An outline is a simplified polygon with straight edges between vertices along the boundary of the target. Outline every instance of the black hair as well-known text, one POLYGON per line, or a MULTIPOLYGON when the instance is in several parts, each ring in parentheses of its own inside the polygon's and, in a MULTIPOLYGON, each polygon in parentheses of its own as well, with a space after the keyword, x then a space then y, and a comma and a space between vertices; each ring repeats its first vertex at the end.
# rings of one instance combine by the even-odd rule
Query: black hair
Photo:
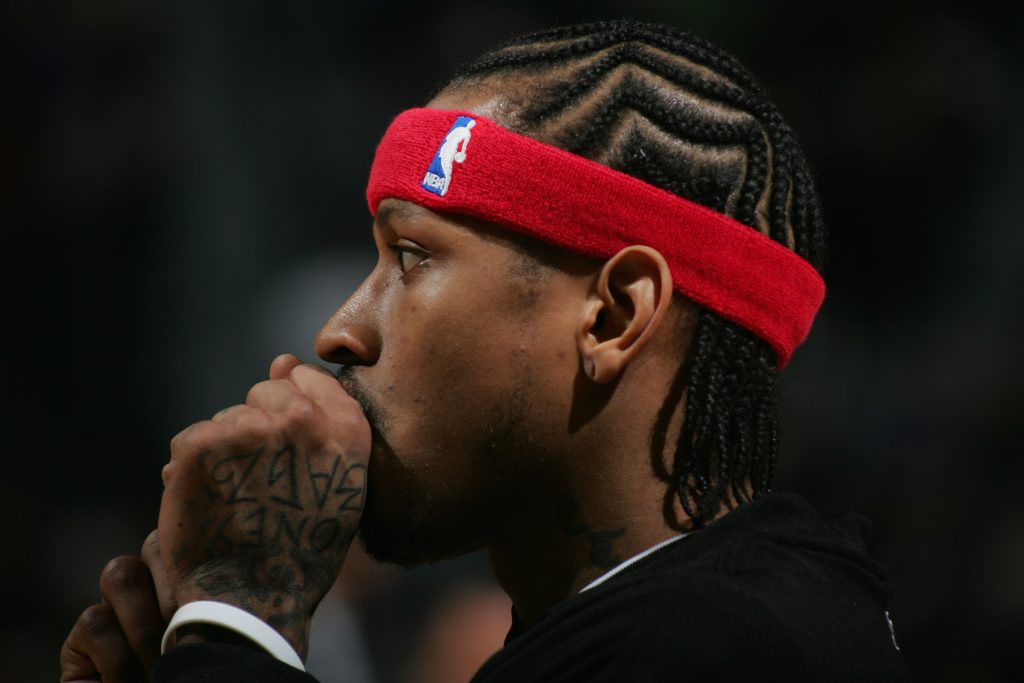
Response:
MULTIPOLYGON (((498 122, 511 129, 601 163, 730 216, 786 246, 821 270, 825 255, 825 231, 809 162, 762 85, 732 56, 689 32, 625 19, 553 29, 517 38, 464 66, 444 90, 494 84, 514 105, 498 122)), ((688 352, 673 386, 685 391, 685 419, 668 478, 686 513, 698 527, 717 516, 722 503, 731 508, 771 489, 778 449, 778 375, 775 356, 768 344, 748 331, 702 307, 694 324, 688 352)), ((667 421, 659 420, 651 444, 664 444, 667 421)), ((665 405, 682 400, 670 395, 665 405)))

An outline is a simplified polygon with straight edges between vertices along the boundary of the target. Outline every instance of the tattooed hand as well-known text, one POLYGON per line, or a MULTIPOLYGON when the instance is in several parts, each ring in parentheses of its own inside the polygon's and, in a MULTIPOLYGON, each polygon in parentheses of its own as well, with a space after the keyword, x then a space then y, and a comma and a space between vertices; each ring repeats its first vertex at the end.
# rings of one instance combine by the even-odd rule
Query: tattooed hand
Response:
POLYGON ((287 355, 278 357, 271 366, 270 379, 251 388, 245 405, 234 406, 186 429, 171 440, 171 460, 163 470, 164 488, 159 524, 161 550, 178 605, 205 598, 230 603, 253 613, 278 630, 304 659, 307 653, 309 625, 316 606, 335 581, 360 518, 371 439, 370 427, 360 408, 331 373, 287 355))

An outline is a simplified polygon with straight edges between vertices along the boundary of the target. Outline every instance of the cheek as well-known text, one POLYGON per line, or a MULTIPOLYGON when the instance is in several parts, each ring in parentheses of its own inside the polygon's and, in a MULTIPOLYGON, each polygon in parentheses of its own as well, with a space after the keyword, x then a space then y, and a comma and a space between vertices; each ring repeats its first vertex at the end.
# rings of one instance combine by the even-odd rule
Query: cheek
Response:
POLYGON ((406 440, 427 437, 438 441, 468 419, 507 382, 502 373, 509 362, 499 360, 503 350, 498 342, 504 332, 494 330, 492 320, 476 307, 462 305, 456 310, 433 311, 421 303, 409 301, 393 323, 386 338, 378 364, 369 375, 375 375, 378 392, 391 420, 389 439, 406 440))
POLYGON ((545 418, 553 424, 561 424, 570 399, 576 358, 571 315, 548 306, 517 307, 506 286, 480 274, 475 280, 477 286, 454 290, 422 287, 405 291, 401 302, 395 301, 394 314, 389 318, 380 360, 374 371, 378 392, 391 418, 388 438, 400 456, 412 457, 412 451, 441 451, 446 460, 459 459, 469 442, 486 440, 489 428, 512 394, 528 383, 530 396, 513 397, 543 412, 549 404, 553 412, 545 418), (524 381, 529 376, 546 379, 541 383, 524 381))
POLYGON ((451 386, 457 386, 470 379, 477 381, 485 380, 494 374, 493 366, 509 344, 517 329, 499 312, 501 308, 500 292, 474 291, 468 297, 465 292, 432 291, 405 304, 399 320, 394 321, 392 328, 396 344, 395 363, 405 371, 421 377, 419 391, 436 392, 451 386))

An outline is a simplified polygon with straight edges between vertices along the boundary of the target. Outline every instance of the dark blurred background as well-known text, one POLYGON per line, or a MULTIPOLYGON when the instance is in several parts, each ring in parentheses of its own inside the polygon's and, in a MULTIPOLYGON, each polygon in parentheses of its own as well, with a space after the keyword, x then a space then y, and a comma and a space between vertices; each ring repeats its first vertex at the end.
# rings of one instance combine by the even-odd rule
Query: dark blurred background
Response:
MULTIPOLYGON (((6 0, 0 8, 0 220, 3 231, 7 407, 4 411, 7 451, 0 476, 0 681, 56 681, 58 647, 81 610, 98 599, 97 575, 109 557, 135 552, 155 522, 168 439, 188 424, 239 401, 281 350, 313 358, 311 341, 318 327, 370 269, 372 248, 363 188, 375 143, 394 113, 424 101, 458 63, 510 35, 580 20, 628 15, 691 29, 738 55, 771 90, 816 165, 832 235, 827 300, 809 339, 787 370, 783 455, 776 487, 805 494, 827 515, 854 509, 875 521, 874 554, 892 573, 895 632, 918 681, 1024 681, 1024 459, 1020 454, 1024 227, 1019 206, 1024 194, 1024 14, 1019 3, 986 3, 607 0, 578 5, 556 0, 504 2, 218 2, 113 0, 6 0)), ((331 655, 363 666, 360 680, 427 681, 452 637, 508 616, 479 556, 411 572, 383 571, 357 555, 323 618, 331 655)))

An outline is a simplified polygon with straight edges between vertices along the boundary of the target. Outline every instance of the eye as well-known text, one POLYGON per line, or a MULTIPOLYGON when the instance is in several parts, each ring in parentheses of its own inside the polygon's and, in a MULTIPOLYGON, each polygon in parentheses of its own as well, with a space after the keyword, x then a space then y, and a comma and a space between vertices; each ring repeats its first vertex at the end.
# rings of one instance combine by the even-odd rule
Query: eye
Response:
POLYGON ((400 268, 404 274, 424 260, 425 256, 421 253, 405 249, 399 249, 399 256, 398 254, 400 268))
POLYGON ((398 244, 390 245, 391 250, 395 252, 400 270, 404 274, 419 265, 427 259, 427 255, 423 250, 402 243, 400 240, 398 244))

